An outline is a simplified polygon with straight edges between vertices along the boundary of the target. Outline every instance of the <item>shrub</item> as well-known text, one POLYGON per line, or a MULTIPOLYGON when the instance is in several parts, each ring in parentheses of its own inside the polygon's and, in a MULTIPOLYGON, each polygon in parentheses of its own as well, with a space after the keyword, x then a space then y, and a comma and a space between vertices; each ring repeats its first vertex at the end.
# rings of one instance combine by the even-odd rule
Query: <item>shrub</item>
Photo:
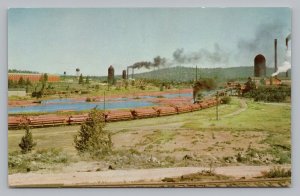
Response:
POLYGON ((16 151, 8 154, 8 165, 9 173, 14 173, 25 172, 34 171, 45 168, 46 167, 53 167, 55 163, 56 164, 61 163, 66 164, 70 161, 68 160, 70 159, 68 155, 60 149, 53 148, 47 149, 38 150, 34 153, 30 153, 24 154, 21 153, 16 151))
POLYGON ((262 172, 262 176, 264 177, 271 178, 276 178, 291 177, 291 169, 287 169, 279 167, 275 167, 273 168, 268 171, 266 171, 262 172))
POLYGON ((195 103, 197 97, 196 97, 200 91, 205 90, 211 90, 215 88, 216 88, 216 84, 215 80, 211 79, 203 79, 196 81, 193 86, 193 98, 195 103))
POLYGON ((75 134, 74 140, 75 148, 80 155, 86 153, 87 153, 93 158, 100 157, 108 154, 111 152, 112 144, 111 137, 110 133, 106 130, 104 130, 105 122, 104 116, 102 112, 94 108, 89 114, 89 116, 87 120, 81 125, 80 129, 77 134, 76 136, 75 134))
POLYGON ((278 159, 277 163, 282 164, 290 163, 291 161, 291 157, 289 153, 286 153, 282 152, 278 154, 279 159, 278 159))
POLYGON ((164 91, 164 85, 161 85, 160 87, 160 91, 164 91))
POLYGON ((275 102, 282 102, 286 100, 286 98, 291 96, 291 87, 287 86, 262 86, 260 87, 252 90, 244 94, 245 97, 252 98, 256 101, 275 102))
POLYGON ((221 98, 221 102, 224 104, 229 104, 231 101, 231 97, 229 96, 225 96, 221 98))
POLYGON ((87 97, 86 100, 86 102, 92 102, 92 99, 89 97, 87 97))
POLYGON ((36 146, 36 142, 33 141, 32 133, 30 131, 29 126, 26 125, 25 128, 25 134, 22 138, 20 143, 19 146, 21 148, 21 152, 24 154, 29 152, 36 146))

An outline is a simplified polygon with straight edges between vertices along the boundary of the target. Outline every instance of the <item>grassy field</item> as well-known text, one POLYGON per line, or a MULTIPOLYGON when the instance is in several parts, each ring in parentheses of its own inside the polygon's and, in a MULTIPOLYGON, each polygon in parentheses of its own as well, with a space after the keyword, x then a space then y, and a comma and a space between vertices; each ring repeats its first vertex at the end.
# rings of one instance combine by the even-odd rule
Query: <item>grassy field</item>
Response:
MULTIPOLYGON (((32 129, 34 139, 37 143, 36 150, 31 154, 38 157, 41 155, 36 155, 37 151, 46 151, 55 148, 67 154, 70 159, 67 163, 84 161, 85 166, 90 164, 90 170, 105 169, 109 164, 116 168, 141 168, 195 166, 220 166, 245 164, 249 165, 290 164, 291 159, 290 150, 291 152, 290 113, 291 108, 289 104, 271 104, 259 103, 244 99, 234 98, 230 104, 219 106, 219 120, 216 120, 216 107, 195 112, 158 118, 154 118, 120 122, 108 123, 106 129, 110 130, 112 134, 113 148, 113 154, 99 160, 96 167, 92 160, 78 156, 73 145, 73 138, 80 126, 72 126, 52 127, 32 129)), ((19 150, 18 144, 24 132, 23 130, 12 130, 8 132, 8 148, 10 153, 19 150)), ((43 169, 48 168, 47 164, 43 163, 43 169)), ((53 163, 49 163, 49 168, 53 168, 53 163)))

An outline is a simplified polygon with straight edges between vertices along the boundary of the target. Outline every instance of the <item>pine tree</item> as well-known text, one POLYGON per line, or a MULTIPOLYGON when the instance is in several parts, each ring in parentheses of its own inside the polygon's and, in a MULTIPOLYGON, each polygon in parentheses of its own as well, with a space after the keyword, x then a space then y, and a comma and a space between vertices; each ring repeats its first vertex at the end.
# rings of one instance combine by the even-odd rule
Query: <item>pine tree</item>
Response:
POLYGON ((47 82, 48 80, 48 74, 46 72, 43 76, 43 81, 47 82))
POLYGON ((25 85, 25 81, 22 76, 21 76, 18 81, 18 85, 22 87, 25 85))
POLYGON ((33 141, 32 133, 31 132, 28 125, 26 125, 25 128, 25 134, 22 138, 20 143, 19 146, 21 148, 21 152, 24 154, 28 153, 29 152, 36 146, 36 142, 33 141))
POLYGON ((25 82, 26 86, 32 86, 32 84, 30 80, 29 79, 28 77, 26 80, 26 84, 25 82))
POLYGON ((93 158, 105 156, 111 152, 112 144, 111 137, 110 133, 106 130, 104 130, 105 122, 104 116, 103 112, 100 111, 95 108, 89 113, 89 116, 87 120, 81 125, 80 129, 77 134, 76 136, 75 134, 74 140, 75 148, 79 154, 89 153, 88 154, 93 158))
POLYGON ((86 78, 85 83, 88 84, 90 83, 89 77, 87 75, 86 78))
POLYGON ((196 81, 193 86, 193 98, 195 103, 197 96, 197 94, 202 90, 211 90, 215 88, 216 88, 216 82, 212 79, 202 79, 197 81, 196 81))
POLYGON ((83 78, 82 73, 79 78, 79 84, 83 84, 83 78))

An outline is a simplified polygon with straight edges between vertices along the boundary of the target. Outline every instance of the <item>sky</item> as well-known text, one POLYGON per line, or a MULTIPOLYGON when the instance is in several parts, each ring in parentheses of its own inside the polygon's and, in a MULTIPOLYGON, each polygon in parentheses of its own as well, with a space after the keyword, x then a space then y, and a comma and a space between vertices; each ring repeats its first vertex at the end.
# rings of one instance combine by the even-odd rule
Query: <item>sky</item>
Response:
MULTIPOLYGON (((63 74, 64 70, 69 75, 75 75, 75 69, 80 68, 82 75, 99 76, 107 75, 107 69, 110 64, 114 66, 116 74, 120 74, 126 67, 142 61, 152 62, 155 57, 159 56, 164 59, 159 68, 174 66, 179 66, 218 67, 253 66, 254 57, 258 54, 263 54, 266 58, 266 64, 270 67, 274 67, 274 39, 278 39, 278 66, 284 62, 286 50, 285 45, 285 38, 291 33, 291 10, 287 8, 10 8, 8 12, 8 63, 9 69, 31 70, 46 73, 63 74)), ((150 71, 159 67, 151 67, 147 69, 142 67, 134 72, 141 72, 150 71)))

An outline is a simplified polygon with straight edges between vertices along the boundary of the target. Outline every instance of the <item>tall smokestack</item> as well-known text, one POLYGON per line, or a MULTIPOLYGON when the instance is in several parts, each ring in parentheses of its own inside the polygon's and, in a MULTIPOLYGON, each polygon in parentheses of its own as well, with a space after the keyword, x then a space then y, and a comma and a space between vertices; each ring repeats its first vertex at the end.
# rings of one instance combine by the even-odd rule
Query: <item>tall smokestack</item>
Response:
POLYGON ((196 67, 196 81, 198 81, 198 73, 197 64, 196 67))
POLYGON ((133 80, 134 72, 134 68, 132 68, 132 78, 133 80))
POLYGON ((275 71, 276 73, 278 69, 277 64, 277 39, 275 39, 274 42, 275 55, 274 56, 275 60, 274 58, 275 69, 275 71))
MULTIPOLYGON (((289 34, 286 38, 286 48, 288 52, 288 47, 289 45, 288 44, 291 39, 291 34, 289 34)), ((288 77, 288 71, 286 71, 286 77, 288 77)))
POLYGON ((125 81, 126 77, 126 70, 123 70, 122 73, 122 79, 124 79, 125 81))

